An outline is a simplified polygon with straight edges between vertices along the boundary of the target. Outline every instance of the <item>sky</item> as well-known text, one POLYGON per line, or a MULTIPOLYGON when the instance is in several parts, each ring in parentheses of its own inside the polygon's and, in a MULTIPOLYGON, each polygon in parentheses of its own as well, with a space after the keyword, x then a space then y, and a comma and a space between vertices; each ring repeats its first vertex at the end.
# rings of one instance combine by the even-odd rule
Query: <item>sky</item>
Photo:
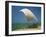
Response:
MULTIPOLYGON (((24 6, 12 6, 12 23, 27 23, 27 19, 24 14, 24 13, 19 10, 26 8, 32 11, 35 16, 37 17, 39 23, 41 20, 41 7, 34 7, 28 6, 30 7, 24 6)), ((35 22, 34 20, 33 22, 35 22)))

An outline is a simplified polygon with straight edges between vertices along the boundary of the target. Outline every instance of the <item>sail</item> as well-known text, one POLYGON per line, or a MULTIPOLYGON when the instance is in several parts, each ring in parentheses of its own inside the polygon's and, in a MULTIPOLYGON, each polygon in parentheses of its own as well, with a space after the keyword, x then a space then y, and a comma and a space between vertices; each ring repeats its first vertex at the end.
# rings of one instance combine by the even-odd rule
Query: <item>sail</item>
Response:
POLYGON ((30 21, 34 19, 37 21, 37 18, 32 11, 26 8, 19 10, 22 11, 25 15, 28 21, 30 21))

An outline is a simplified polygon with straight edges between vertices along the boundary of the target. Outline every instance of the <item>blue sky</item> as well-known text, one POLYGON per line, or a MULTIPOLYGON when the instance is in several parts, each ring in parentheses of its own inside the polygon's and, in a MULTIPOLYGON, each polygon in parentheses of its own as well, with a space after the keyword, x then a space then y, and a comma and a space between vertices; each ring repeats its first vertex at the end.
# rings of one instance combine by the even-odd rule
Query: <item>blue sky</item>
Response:
POLYGON ((27 19, 26 19, 24 14, 21 12, 19 11, 22 9, 26 8, 32 11, 37 18, 39 23, 40 20, 41 22, 41 7, 34 7, 28 6, 30 7, 22 6, 12 6, 12 23, 27 23, 27 19))

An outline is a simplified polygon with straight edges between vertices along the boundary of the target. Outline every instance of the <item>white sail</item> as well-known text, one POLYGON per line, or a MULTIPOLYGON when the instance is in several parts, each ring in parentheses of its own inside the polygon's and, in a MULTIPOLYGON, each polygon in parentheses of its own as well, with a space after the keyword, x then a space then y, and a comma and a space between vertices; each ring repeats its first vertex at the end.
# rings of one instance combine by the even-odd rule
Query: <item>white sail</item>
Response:
POLYGON ((26 8, 19 10, 22 11, 25 15, 29 21, 35 19, 36 19, 37 22, 37 19, 35 15, 34 15, 32 11, 26 8))

